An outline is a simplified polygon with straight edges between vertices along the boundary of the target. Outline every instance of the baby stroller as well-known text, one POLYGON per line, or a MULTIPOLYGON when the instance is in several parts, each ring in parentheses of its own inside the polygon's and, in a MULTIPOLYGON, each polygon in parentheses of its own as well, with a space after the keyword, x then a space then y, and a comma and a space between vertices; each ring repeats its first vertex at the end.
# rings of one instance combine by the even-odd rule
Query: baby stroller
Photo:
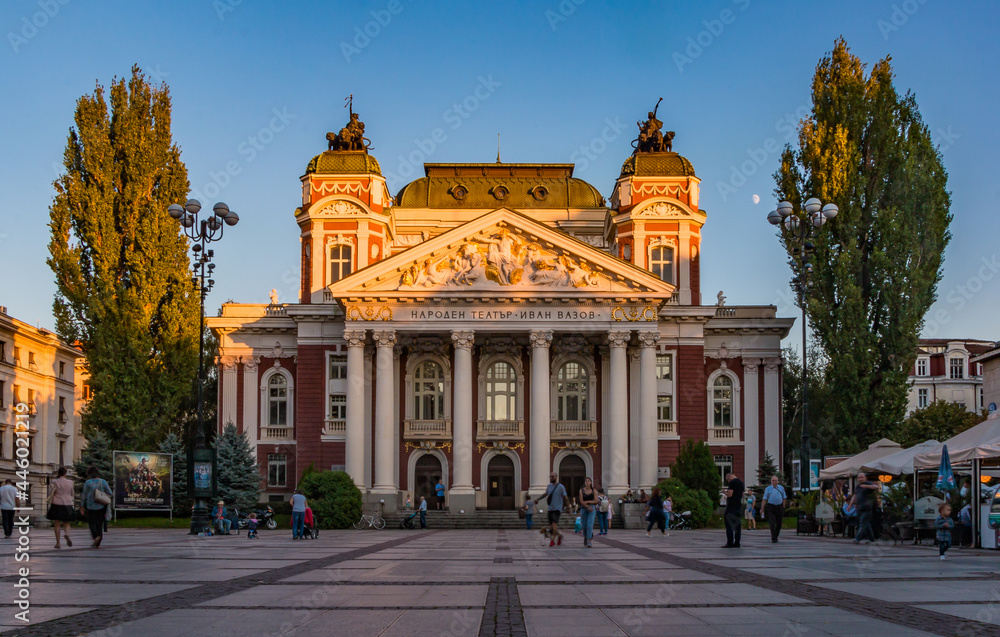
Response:
POLYGON ((684 511, 679 514, 671 511, 669 520, 668 521, 668 528, 671 530, 688 530, 692 529, 691 518, 691 511, 684 511))
POLYGON ((415 524, 413 520, 417 517, 418 513, 417 510, 407 517, 403 519, 399 526, 400 529, 415 529, 415 524))
POLYGON ((318 539, 318 523, 314 512, 310 517, 310 524, 304 524, 303 529, 303 537, 306 539, 318 539))

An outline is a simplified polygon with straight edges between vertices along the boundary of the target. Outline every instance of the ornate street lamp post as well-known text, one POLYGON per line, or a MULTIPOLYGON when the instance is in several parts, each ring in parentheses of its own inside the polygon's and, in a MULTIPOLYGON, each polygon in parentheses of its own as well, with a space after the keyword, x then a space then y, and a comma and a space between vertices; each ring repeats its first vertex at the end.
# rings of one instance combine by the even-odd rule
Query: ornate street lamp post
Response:
POLYGON ((207 244, 221 239, 226 225, 235 226, 240 218, 224 203, 216 203, 213 209, 214 214, 205 219, 198 219, 202 207, 199 201, 190 198, 183 207, 175 203, 168 207, 168 215, 180 221, 183 234, 193 241, 191 249, 194 254, 192 281, 199 288, 200 300, 199 346, 199 359, 197 381, 197 411, 198 423, 194 443, 189 452, 188 472, 189 492, 194 501, 190 530, 192 535, 204 532, 209 526, 209 512, 206 502, 215 495, 217 481, 214 452, 207 448, 204 427, 203 408, 204 360, 204 307, 206 295, 214 285, 213 272, 216 265, 211 262, 215 251, 206 248, 207 244))
POLYGON ((793 280, 802 312, 802 405, 800 463, 800 487, 803 492, 808 492, 810 488, 810 462, 808 416, 808 404, 806 298, 812 266, 809 260, 814 248, 811 239, 816 236, 826 222, 835 218, 839 210, 836 205, 829 203, 824 206, 818 198, 811 198, 804 203, 804 210, 795 211, 793 205, 787 201, 780 202, 775 210, 770 213, 767 218, 772 225, 780 226, 782 234, 787 244, 792 247, 792 255, 798 264, 798 274, 793 280))

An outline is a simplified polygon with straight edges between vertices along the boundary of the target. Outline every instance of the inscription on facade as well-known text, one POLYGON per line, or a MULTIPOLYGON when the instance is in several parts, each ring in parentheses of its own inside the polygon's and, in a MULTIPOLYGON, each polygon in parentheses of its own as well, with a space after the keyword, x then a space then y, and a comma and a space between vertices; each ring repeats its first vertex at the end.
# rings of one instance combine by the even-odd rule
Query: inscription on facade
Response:
POLYGON ((552 308, 496 307, 435 308, 391 307, 387 305, 375 306, 348 306, 347 321, 391 321, 395 322, 430 321, 478 322, 491 323, 508 321, 521 322, 555 321, 560 322, 614 322, 657 321, 657 312, 653 306, 619 306, 552 308))

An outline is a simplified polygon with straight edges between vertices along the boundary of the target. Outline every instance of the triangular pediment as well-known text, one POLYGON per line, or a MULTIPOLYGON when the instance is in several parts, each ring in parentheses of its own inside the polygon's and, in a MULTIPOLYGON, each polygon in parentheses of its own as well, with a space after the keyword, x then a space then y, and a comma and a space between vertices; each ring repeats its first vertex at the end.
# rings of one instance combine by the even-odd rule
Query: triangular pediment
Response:
POLYGON ((575 297, 640 296, 650 299, 668 299, 676 289, 647 271, 628 263, 556 229, 509 209, 498 209, 356 272, 328 287, 332 298, 434 296, 482 297, 487 296, 575 297))

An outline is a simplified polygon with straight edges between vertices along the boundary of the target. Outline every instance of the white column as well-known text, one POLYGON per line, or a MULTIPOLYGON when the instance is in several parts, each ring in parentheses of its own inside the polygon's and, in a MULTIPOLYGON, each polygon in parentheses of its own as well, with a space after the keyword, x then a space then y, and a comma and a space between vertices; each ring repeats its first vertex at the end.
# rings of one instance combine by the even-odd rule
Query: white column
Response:
POLYGON ((746 485, 757 484, 757 472, 760 462, 759 446, 760 441, 759 432, 758 367, 761 363, 761 359, 745 358, 743 362, 744 368, 743 402, 744 461, 744 480, 746 485))
POLYGON ((553 334, 551 330, 538 330, 530 332, 531 348, 530 455, 529 492, 536 497, 544 492, 549 482, 551 452, 550 447, 550 420, 551 412, 549 386, 550 382, 550 374, 549 351, 553 334))
MULTIPOLYGON (((400 420, 400 413, 401 391, 396 391, 394 395, 393 420, 393 439, 397 441, 401 441, 400 420)), ((394 444, 393 449, 393 483, 398 486, 400 485, 399 469, 400 461, 400 449, 399 444, 394 444)), ((402 346, 397 345, 394 349, 393 354, 393 379, 400 379, 400 359, 403 350, 402 346)), ((408 486, 412 492, 413 485, 408 486)))
POLYGON ((627 368, 627 355, 626 350, 630 334, 629 330, 619 331, 611 330, 608 334, 610 350, 610 371, 609 386, 610 396, 611 438, 609 446, 611 455, 604 461, 610 463, 611 480, 608 489, 609 496, 616 496, 625 493, 628 489, 629 458, 628 449, 627 386, 626 382, 627 368))
POLYGON ((764 358, 764 431, 765 451, 771 455, 777 466, 781 466, 781 446, 780 437, 781 433, 780 410, 781 401, 780 386, 780 372, 781 358, 764 358))
POLYGON ((222 366, 222 386, 221 388, 222 400, 220 417, 219 422, 221 428, 230 423, 237 424, 237 358, 230 356, 222 356, 219 361, 222 366))
POLYGON ((639 488, 649 491, 657 482, 658 465, 657 390, 656 365, 656 344, 660 337, 659 332, 647 331, 638 333, 640 344, 640 408, 639 412, 640 450, 639 460, 640 470, 639 488))
MULTIPOLYGON (((395 385, 393 375, 393 352, 396 339, 395 330, 389 329, 373 330, 373 338, 376 344, 376 374, 374 467, 375 471, 373 492, 379 494, 396 494, 396 487, 393 482, 394 471, 392 465, 394 455, 393 446, 397 443, 393 438, 393 410, 395 403, 395 385)), ((395 510, 394 503, 386 502, 386 510, 395 510)))
POLYGON ((259 357, 250 356, 243 359, 243 392, 244 396, 243 413, 243 429, 249 439, 252 452, 256 458, 258 435, 257 407, 260 396, 258 384, 258 366, 260 361, 259 357))
POLYGON ((453 331, 451 335, 454 346, 453 407, 453 461, 454 465, 453 482, 449 490, 449 508, 454 511, 464 510, 469 511, 475 509, 475 492, 472 481, 473 427, 472 398, 473 388, 476 384, 472 366, 472 350, 474 339, 474 331, 453 331))
MULTIPOLYGON (((630 415, 628 423, 629 437, 629 458, 641 458, 640 411, 640 356, 638 348, 630 347, 627 350, 629 372, 628 379, 629 392, 628 403, 628 414, 630 415)), ((638 485, 640 481, 640 462, 630 462, 628 480, 630 487, 638 485)), ((601 484, 610 484, 610 475, 608 481, 601 484)), ((604 457, 610 458, 612 456, 606 454, 604 457)), ((604 377, 610 378, 610 374, 604 377)))
POLYGON ((691 271, 691 247, 690 243, 691 233, 689 223, 681 222, 678 236, 678 251, 677 258, 679 266, 679 279, 678 283, 679 293, 679 304, 684 305, 691 304, 693 296, 692 292, 691 271))
POLYGON ((344 339, 347 343, 347 360, 348 392, 346 402, 345 469, 360 490, 364 491, 365 485, 364 469, 365 461, 364 438, 364 388, 365 384, 364 357, 365 329, 344 330, 344 339))

